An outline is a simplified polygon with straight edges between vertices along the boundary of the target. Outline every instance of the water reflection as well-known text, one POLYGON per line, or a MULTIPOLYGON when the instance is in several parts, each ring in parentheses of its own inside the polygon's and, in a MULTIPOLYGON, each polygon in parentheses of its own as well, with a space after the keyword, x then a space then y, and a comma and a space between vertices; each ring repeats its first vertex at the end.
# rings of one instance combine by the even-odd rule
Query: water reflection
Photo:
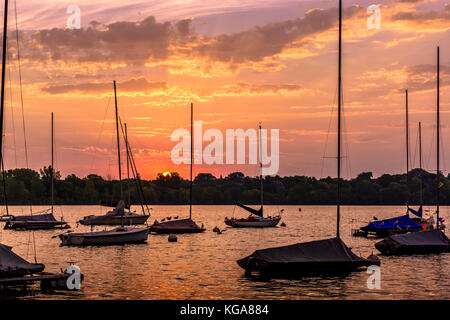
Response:
MULTIPOLYGON (((321 239, 334 236, 335 220, 335 206, 302 206, 302 211, 298 212, 298 206, 286 206, 283 218, 288 227, 265 229, 227 229, 221 235, 211 231, 216 226, 224 230, 223 217, 232 215, 233 206, 194 206, 197 223, 206 225, 207 231, 200 234, 180 235, 176 243, 168 243, 166 235, 152 235, 146 244, 100 247, 60 247, 59 239, 51 237, 60 234, 60 230, 35 232, 37 257, 39 262, 45 263, 47 272, 55 272, 67 267, 71 260, 77 264, 85 276, 81 291, 74 293, 41 294, 38 289, 20 298, 49 299, 249 299, 444 299, 449 299, 450 275, 450 254, 403 257, 381 257, 381 290, 369 290, 366 284, 369 275, 365 271, 352 273, 345 277, 309 278, 298 280, 283 280, 253 281, 245 278, 243 271, 235 261, 258 249, 321 239)), ((341 236, 345 242, 355 253, 364 257, 377 252, 374 248, 375 240, 351 237, 351 229, 363 225, 375 215, 381 219, 404 213, 404 207, 356 207, 343 207, 341 236)), ((13 246, 16 253, 33 260, 33 249, 30 243, 32 236, 30 232, 17 232, 10 230, 1 230, 2 243, 13 246)), ((79 218, 99 210, 97 206, 64 206, 64 218, 74 227, 79 218)), ((187 207, 155 206, 150 221, 170 216, 183 216, 187 211, 187 207)), ((89 231, 90 227, 80 226, 76 231, 89 231)), ((443 207, 442 214, 448 218, 448 207, 443 207)), ((20 211, 21 207, 12 207, 12 211, 20 211)), ((102 230, 106 227, 98 227, 94 230, 102 230)))

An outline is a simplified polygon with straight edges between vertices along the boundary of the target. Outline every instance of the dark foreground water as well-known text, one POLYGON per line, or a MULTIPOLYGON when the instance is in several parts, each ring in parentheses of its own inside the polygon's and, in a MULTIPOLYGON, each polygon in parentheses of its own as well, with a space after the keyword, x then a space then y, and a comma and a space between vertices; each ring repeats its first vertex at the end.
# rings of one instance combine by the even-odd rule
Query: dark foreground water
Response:
MULTIPOLYGON (((208 230, 201 234, 179 235, 177 243, 169 243, 164 235, 151 235, 146 244, 102 247, 60 247, 60 239, 51 237, 62 231, 35 231, 34 235, 38 262, 44 263, 48 272, 56 272, 67 267, 70 261, 79 266, 85 277, 81 291, 74 293, 41 294, 37 289, 23 297, 37 299, 450 299, 450 254, 402 257, 381 257, 381 289, 367 289, 367 281, 369 275, 365 272, 356 272, 344 278, 311 278, 300 280, 251 281, 244 278, 243 271, 235 261, 258 249, 326 238, 335 236, 335 206, 303 206, 300 213, 297 206, 268 206, 266 214, 274 213, 281 208, 285 209, 282 221, 287 224, 287 228, 249 229, 228 229, 220 235, 211 231, 216 226, 226 228, 223 222, 224 216, 247 216, 241 209, 230 206, 195 206, 193 218, 199 224, 203 223, 208 230)), ((374 207, 353 206, 342 208, 342 220, 341 237, 354 252, 365 257, 376 251, 374 247, 375 240, 351 237, 351 229, 364 225, 374 216, 385 218, 405 213, 404 207, 374 207)), ((1 225, 0 238, 1 243, 13 246, 15 252, 30 261, 34 261, 33 232, 4 230, 1 225)), ((76 228, 76 221, 84 215, 105 213, 104 209, 97 206, 58 206, 55 216, 59 218, 62 212, 75 231, 89 231, 89 227, 80 226, 76 228)), ((187 217, 188 206, 154 206, 149 222, 168 216, 187 217)), ((27 213, 26 207, 10 207, 13 214, 27 213)), ((450 208, 442 207, 441 215, 448 221, 450 208)), ((106 228, 97 226, 96 231, 106 228)), ((35 210, 44 209, 36 206, 35 210)))

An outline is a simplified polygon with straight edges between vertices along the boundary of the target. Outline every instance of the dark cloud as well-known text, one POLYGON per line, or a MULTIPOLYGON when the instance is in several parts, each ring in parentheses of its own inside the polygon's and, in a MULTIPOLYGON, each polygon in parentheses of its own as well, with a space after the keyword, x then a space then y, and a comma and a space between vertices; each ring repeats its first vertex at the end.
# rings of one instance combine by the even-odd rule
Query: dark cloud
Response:
MULTIPOLYGON (((313 9, 309 11, 301 18, 260 26, 241 32, 230 34, 225 34, 210 38, 192 34, 191 28, 191 19, 186 19, 173 23, 167 22, 161 23, 156 21, 154 17, 149 17, 139 22, 116 22, 99 28, 100 22, 93 22, 88 28, 76 30, 60 29, 41 30, 25 38, 26 43, 22 45, 26 58, 33 60, 44 61, 107 62, 111 63, 120 62, 132 65, 140 65, 149 60, 162 61, 176 55, 180 55, 184 57, 205 57, 212 61, 229 62, 234 65, 248 61, 260 61, 264 58, 277 54, 294 42, 334 27, 337 23, 337 8, 313 9)), ((344 17, 348 18, 353 17, 358 13, 365 14, 364 8, 355 5, 345 9, 344 17)))
MULTIPOLYGON (((45 87, 41 89, 44 92, 52 94, 61 94, 65 93, 74 92, 91 93, 112 92, 113 88, 113 82, 105 82, 101 83, 93 82, 88 83, 74 84, 60 85, 56 85, 45 87)), ((153 90, 162 89, 167 89, 167 83, 159 81, 157 82, 150 82, 143 78, 138 78, 122 82, 117 82, 117 87, 118 91, 125 92, 145 92, 153 90)))
MULTIPOLYGON (((407 83, 406 83, 408 90, 415 91, 419 91, 432 89, 436 88, 436 65, 424 64, 418 65, 410 66, 406 68, 407 76, 407 83)), ((444 87, 450 84, 450 66, 446 65, 440 65, 440 86, 444 87)))
POLYGON ((159 59, 164 59, 169 56, 169 44, 189 36, 189 29, 188 22, 184 21, 179 22, 175 28, 170 22, 158 23, 154 17, 149 17, 139 22, 117 22, 109 24, 102 30, 92 27, 76 30, 55 28, 48 30, 40 30, 27 39, 27 43, 23 45, 26 56, 30 58, 72 61, 74 60, 90 62, 126 62, 130 64, 141 64, 150 58, 159 59))
MULTIPOLYGON (((303 18, 260 26, 241 32, 229 35, 224 34, 207 40, 205 44, 200 44, 194 48, 194 54, 207 57, 212 60, 225 62, 240 63, 247 61, 260 61, 265 57, 274 55, 279 53, 286 47, 296 40, 300 40, 305 37, 327 30, 333 27, 337 24, 337 8, 331 8, 329 9, 314 9, 307 12, 303 18)), ((349 18, 364 11, 361 7, 355 5, 345 9, 345 17, 349 18)))
POLYGON ((450 4, 445 4, 444 9, 441 11, 427 11, 421 12, 423 11, 405 12, 400 12, 396 14, 391 18, 394 20, 399 20, 420 21, 435 20, 437 19, 450 20, 450 4))

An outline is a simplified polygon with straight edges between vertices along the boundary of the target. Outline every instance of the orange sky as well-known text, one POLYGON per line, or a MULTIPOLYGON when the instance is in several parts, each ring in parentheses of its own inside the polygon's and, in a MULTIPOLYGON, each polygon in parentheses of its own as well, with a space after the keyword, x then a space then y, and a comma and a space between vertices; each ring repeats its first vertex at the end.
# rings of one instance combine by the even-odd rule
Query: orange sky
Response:
MULTIPOLYGON (((50 113, 54 111, 57 154, 56 168, 64 175, 72 173, 82 176, 92 173, 117 177, 114 137, 114 105, 112 81, 117 80, 119 110, 122 120, 128 124, 130 143, 134 151, 138 169, 144 178, 154 178, 159 171, 177 171, 187 178, 188 167, 171 163, 170 152, 176 143, 170 140, 171 132, 178 128, 189 128, 189 103, 194 102, 196 120, 202 120, 204 129, 256 128, 260 121, 266 129, 280 129, 280 175, 310 175, 321 177, 336 174, 335 153, 337 54, 337 1, 239 1, 235 0, 185 1, 121 1, 76 1, 81 10, 81 30, 66 29, 67 9, 72 1, 48 0, 36 5, 35 1, 17 0, 24 105, 29 162, 30 168, 39 169, 50 161, 50 113)), ((450 164, 445 157, 449 139, 450 102, 450 5, 440 0, 397 0, 375 2, 381 6, 381 29, 368 30, 366 8, 374 2, 344 0, 343 64, 345 129, 345 148, 344 174, 350 178, 363 171, 373 171, 375 176, 385 173, 399 173, 405 171, 404 122, 404 88, 410 90, 410 115, 411 161, 417 166, 417 125, 420 120, 423 125, 424 168, 433 171, 435 162, 434 143, 436 45, 441 46, 441 91, 443 167, 445 175, 450 164)), ((24 148, 15 29, 14 1, 10 1, 5 132, 5 160, 7 168, 26 167, 24 148)), ((218 176, 238 170, 254 176, 258 169, 253 165, 198 165, 193 173, 210 172, 218 176)))

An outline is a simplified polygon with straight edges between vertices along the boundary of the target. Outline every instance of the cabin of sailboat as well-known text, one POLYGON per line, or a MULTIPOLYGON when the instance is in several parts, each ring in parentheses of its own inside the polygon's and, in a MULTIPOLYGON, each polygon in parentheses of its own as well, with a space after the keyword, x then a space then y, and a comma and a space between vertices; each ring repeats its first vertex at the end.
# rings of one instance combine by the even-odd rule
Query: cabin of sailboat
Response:
POLYGON ((159 234, 170 234, 193 233, 200 233, 206 230, 203 226, 198 226, 196 222, 192 218, 192 207, 193 185, 193 163, 194 159, 193 148, 193 103, 191 103, 191 134, 190 153, 191 157, 190 166, 190 188, 189 211, 189 218, 175 220, 165 221, 155 221, 153 225, 150 226, 150 231, 159 234))
POLYGON ((366 259, 356 256, 345 244, 340 238, 340 209, 341 187, 341 97, 342 90, 341 73, 341 54, 342 50, 341 45, 342 23, 342 0, 339 0, 339 33, 338 96, 338 119, 337 142, 337 204, 336 237, 328 239, 314 241, 260 250, 257 250, 250 255, 237 261, 238 265, 245 270, 246 276, 251 276, 252 272, 256 272, 265 276, 274 277, 284 277, 307 276, 314 274, 328 275, 341 274, 345 274, 370 265, 380 265, 380 260, 375 256, 371 255, 366 259))

